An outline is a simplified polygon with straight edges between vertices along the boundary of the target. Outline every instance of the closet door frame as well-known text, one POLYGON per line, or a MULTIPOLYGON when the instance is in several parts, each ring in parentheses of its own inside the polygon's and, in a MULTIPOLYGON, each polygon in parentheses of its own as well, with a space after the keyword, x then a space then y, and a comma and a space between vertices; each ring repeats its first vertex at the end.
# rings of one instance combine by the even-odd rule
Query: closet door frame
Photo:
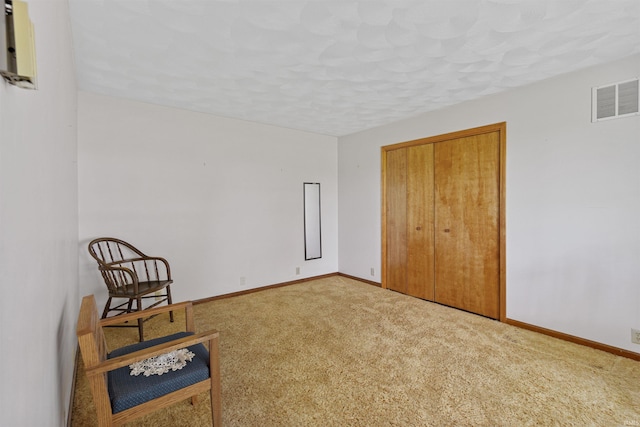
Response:
POLYGON ((387 270, 387 216, 386 212, 387 202, 387 185, 386 181, 387 171, 387 152, 399 149, 426 144, 430 144, 484 134, 497 132, 499 140, 499 238, 499 321, 506 322, 506 122, 493 124, 449 133, 390 145, 381 147, 381 228, 382 232, 381 241, 382 252, 381 257, 381 272, 382 288, 388 289, 387 270))

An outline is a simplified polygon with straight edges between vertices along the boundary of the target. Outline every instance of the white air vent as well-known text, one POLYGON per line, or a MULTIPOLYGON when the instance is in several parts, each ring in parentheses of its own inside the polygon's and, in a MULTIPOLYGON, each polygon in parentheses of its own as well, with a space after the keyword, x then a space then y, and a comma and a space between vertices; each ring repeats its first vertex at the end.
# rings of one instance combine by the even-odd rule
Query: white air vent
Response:
POLYGON ((592 122, 595 122, 608 119, 633 115, 638 115, 640 112, 639 106, 640 94, 640 88, 639 79, 635 79, 618 83, 592 88, 592 122))

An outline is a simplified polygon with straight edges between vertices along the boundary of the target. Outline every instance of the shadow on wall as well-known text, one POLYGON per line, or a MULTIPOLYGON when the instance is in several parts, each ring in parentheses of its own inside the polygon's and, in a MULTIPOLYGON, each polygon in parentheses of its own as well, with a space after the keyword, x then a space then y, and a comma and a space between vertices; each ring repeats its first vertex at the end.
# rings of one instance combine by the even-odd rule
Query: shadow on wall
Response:
MULTIPOLYGON (((69 319, 75 318, 78 308, 73 308, 71 317, 69 314, 69 296, 64 301, 57 328, 56 339, 56 350, 55 354, 56 360, 57 374, 55 378, 56 384, 59 408, 58 413, 62 415, 58 425, 66 425, 70 404, 68 400, 73 379, 73 372, 67 372, 65 368, 69 366, 68 361, 64 360, 65 349, 67 348, 66 344, 69 334, 75 335, 75 327, 70 327, 69 319)), ((73 366, 75 367, 76 353, 75 349, 72 354, 74 361, 73 366)))

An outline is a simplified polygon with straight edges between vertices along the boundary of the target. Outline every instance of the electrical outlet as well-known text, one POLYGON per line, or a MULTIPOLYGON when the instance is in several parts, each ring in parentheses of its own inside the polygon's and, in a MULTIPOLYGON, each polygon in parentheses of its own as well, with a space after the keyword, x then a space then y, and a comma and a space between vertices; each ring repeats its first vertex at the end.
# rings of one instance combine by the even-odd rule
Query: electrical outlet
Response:
POLYGON ((640 344, 640 330, 636 329, 631 329, 631 342, 636 344, 640 344))
POLYGON ((299 275, 300 273, 300 267, 296 267, 296 275, 299 275))
POLYGON ((370 274, 371 276, 375 276, 375 269, 372 267, 370 270, 370 274))

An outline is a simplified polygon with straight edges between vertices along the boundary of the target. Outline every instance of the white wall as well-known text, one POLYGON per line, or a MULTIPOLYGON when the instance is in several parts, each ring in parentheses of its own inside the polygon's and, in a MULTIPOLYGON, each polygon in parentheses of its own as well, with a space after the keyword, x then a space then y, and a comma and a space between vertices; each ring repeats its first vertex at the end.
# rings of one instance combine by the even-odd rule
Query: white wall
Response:
POLYGON ((369 279, 371 266, 376 268, 375 280, 380 281, 380 147, 386 145, 504 121, 507 125, 507 317, 524 322, 640 353, 640 345, 630 343, 630 328, 640 329, 640 115, 595 123, 590 123, 592 87, 637 77, 640 73, 640 56, 636 56, 534 84, 339 139, 339 268, 341 272, 369 279))
POLYGON ((95 293, 100 304, 106 300, 106 289, 99 278, 95 263, 86 252, 86 244, 95 237, 110 236, 122 238, 147 253, 166 257, 170 262, 174 279, 172 290, 175 301, 203 298, 337 271, 337 138, 320 135, 80 92, 79 97, 79 151, 80 277, 83 294, 95 293), (321 183, 323 256, 320 260, 305 261, 303 241, 303 185, 305 181, 321 183), (301 274, 296 276, 296 267, 300 267, 301 274))
POLYGON ((19 89, 0 80, 0 278, 3 295, 0 301, 0 426, 61 426, 66 422, 76 347, 75 326, 78 309, 78 243, 76 145, 77 102, 67 0, 31 0, 27 3, 35 29, 39 89, 35 91, 19 89))

